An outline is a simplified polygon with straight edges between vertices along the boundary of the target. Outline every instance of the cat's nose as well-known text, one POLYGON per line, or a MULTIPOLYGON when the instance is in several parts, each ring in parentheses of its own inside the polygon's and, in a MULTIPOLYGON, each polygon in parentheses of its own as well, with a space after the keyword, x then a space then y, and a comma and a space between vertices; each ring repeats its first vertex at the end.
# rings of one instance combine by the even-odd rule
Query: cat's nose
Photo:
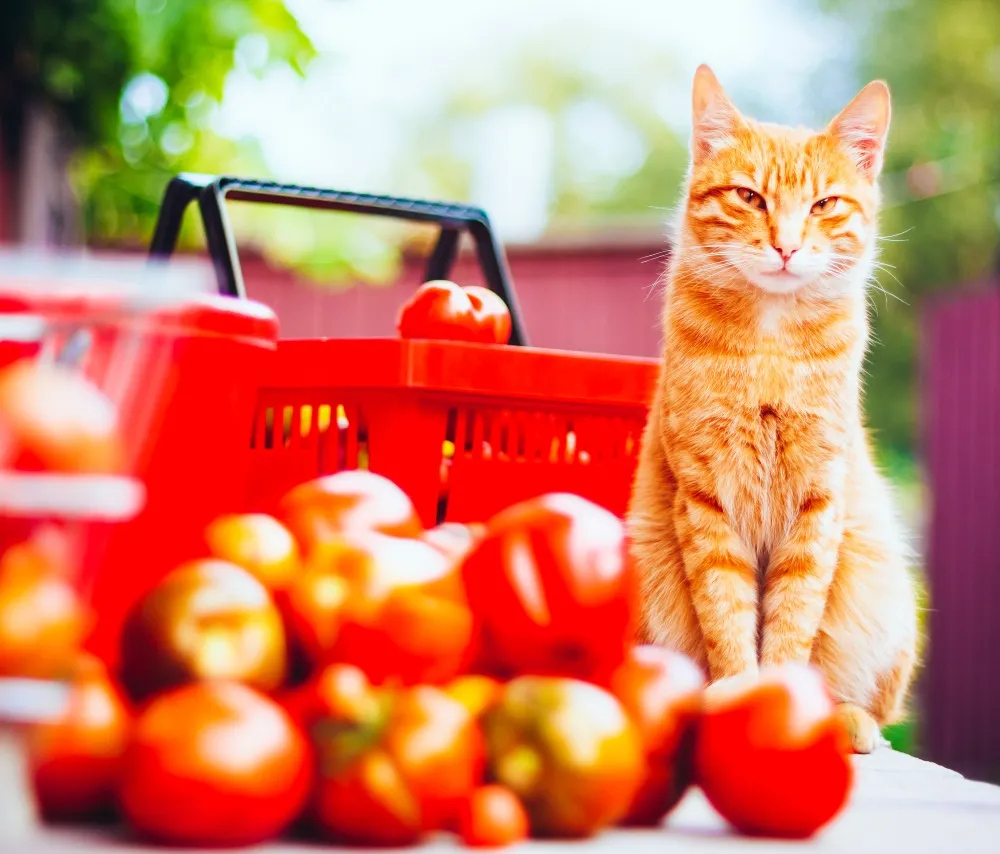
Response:
POLYGON ((800 248, 800 246, 789 245, 787 246, 783 246, 776 244, 771 244, 781 257, 784 264, 787 266, 792 257, 800 248))

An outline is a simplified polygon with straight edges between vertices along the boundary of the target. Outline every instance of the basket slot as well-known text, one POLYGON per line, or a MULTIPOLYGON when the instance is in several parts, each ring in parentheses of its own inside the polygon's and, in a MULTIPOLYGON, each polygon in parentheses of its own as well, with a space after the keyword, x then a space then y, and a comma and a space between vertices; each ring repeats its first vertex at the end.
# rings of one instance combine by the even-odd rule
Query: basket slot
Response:
POLYGON ((539 456, 539 414, 535 412, 516 411, 514 415, 519 441, 523 448, 524 458, 530 462, 536 462, 539 456))
POLYGON ((509 459, 516 458, 516 447, 512 447, 509 413, 501 411, 490 419, 489 443, 497 459, 509 459))
MULTIPOLYGON (((487 449, 484 445, 484 420, 480 414, 473 410, 467 413, 467 420, 472 422, 471 438, 468 447, 473 458, 480 459, 487 453, 487 449)), ((491 456, 494 449, 490 448, 489 451, 491 456)))

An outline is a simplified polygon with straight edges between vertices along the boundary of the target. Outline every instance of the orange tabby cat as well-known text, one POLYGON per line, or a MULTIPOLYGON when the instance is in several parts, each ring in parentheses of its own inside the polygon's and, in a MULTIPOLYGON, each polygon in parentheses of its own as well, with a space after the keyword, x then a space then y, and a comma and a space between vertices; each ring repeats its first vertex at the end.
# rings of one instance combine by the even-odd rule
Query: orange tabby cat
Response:
POLYGON ((707 66, 700 67, 694 80, 692 163, 665 295, 664 322, 665 348, 658 387, 645 432, 629 515, 630 533, 643 581, 643 639, 682 650, 708 668, 711 679, 754 679, 760 665, 810 661, 823 671, 858 752, 869 752, 880 743, 879 726, 899 716, 914 665, 917 632, 915 590, 907 568, 908 552, 887 484, 875 468, 862 419, 860 377, 867 341, 866 284, 873 271, 879 198, 877 186, 890 114, 889 90, 882 82, 871 83, 820 133, 759 123, 738 113, 707 66))

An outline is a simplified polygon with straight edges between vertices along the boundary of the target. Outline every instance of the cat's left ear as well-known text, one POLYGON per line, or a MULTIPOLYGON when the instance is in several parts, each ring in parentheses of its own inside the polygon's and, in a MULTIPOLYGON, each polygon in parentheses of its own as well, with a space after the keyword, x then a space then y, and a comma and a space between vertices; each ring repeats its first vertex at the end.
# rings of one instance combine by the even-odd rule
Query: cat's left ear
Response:
POLYGON ((888 86, 882 81, 873 81, 867 85, 829 125, 826 131, 841 144, 854 161, 860 173, 873 181, 881 171, 891 114, 890 94, 888 86))
POLYGON ((741 116, 727 96, 715 75, 708 66, 703 64, 698 67, 694 78, 692 98, 693 128, 691 142, 691 152, 693 164, 697 165, 717 150, 728 143, 742 122, 741 116))

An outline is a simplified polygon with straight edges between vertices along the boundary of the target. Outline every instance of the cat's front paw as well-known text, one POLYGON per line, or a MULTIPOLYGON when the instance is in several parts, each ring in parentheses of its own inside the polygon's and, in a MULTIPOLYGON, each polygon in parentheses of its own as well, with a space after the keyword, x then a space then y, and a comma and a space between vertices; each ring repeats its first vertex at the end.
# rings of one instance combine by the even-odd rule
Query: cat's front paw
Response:
POLYGON ((868 712, 856 705, 849 703, 842 703, 836 707, 836 716, 843 724, 849 736, 852 750, 858 754, 869 754, 887 743, 883 738, 877 723, 868 712))

